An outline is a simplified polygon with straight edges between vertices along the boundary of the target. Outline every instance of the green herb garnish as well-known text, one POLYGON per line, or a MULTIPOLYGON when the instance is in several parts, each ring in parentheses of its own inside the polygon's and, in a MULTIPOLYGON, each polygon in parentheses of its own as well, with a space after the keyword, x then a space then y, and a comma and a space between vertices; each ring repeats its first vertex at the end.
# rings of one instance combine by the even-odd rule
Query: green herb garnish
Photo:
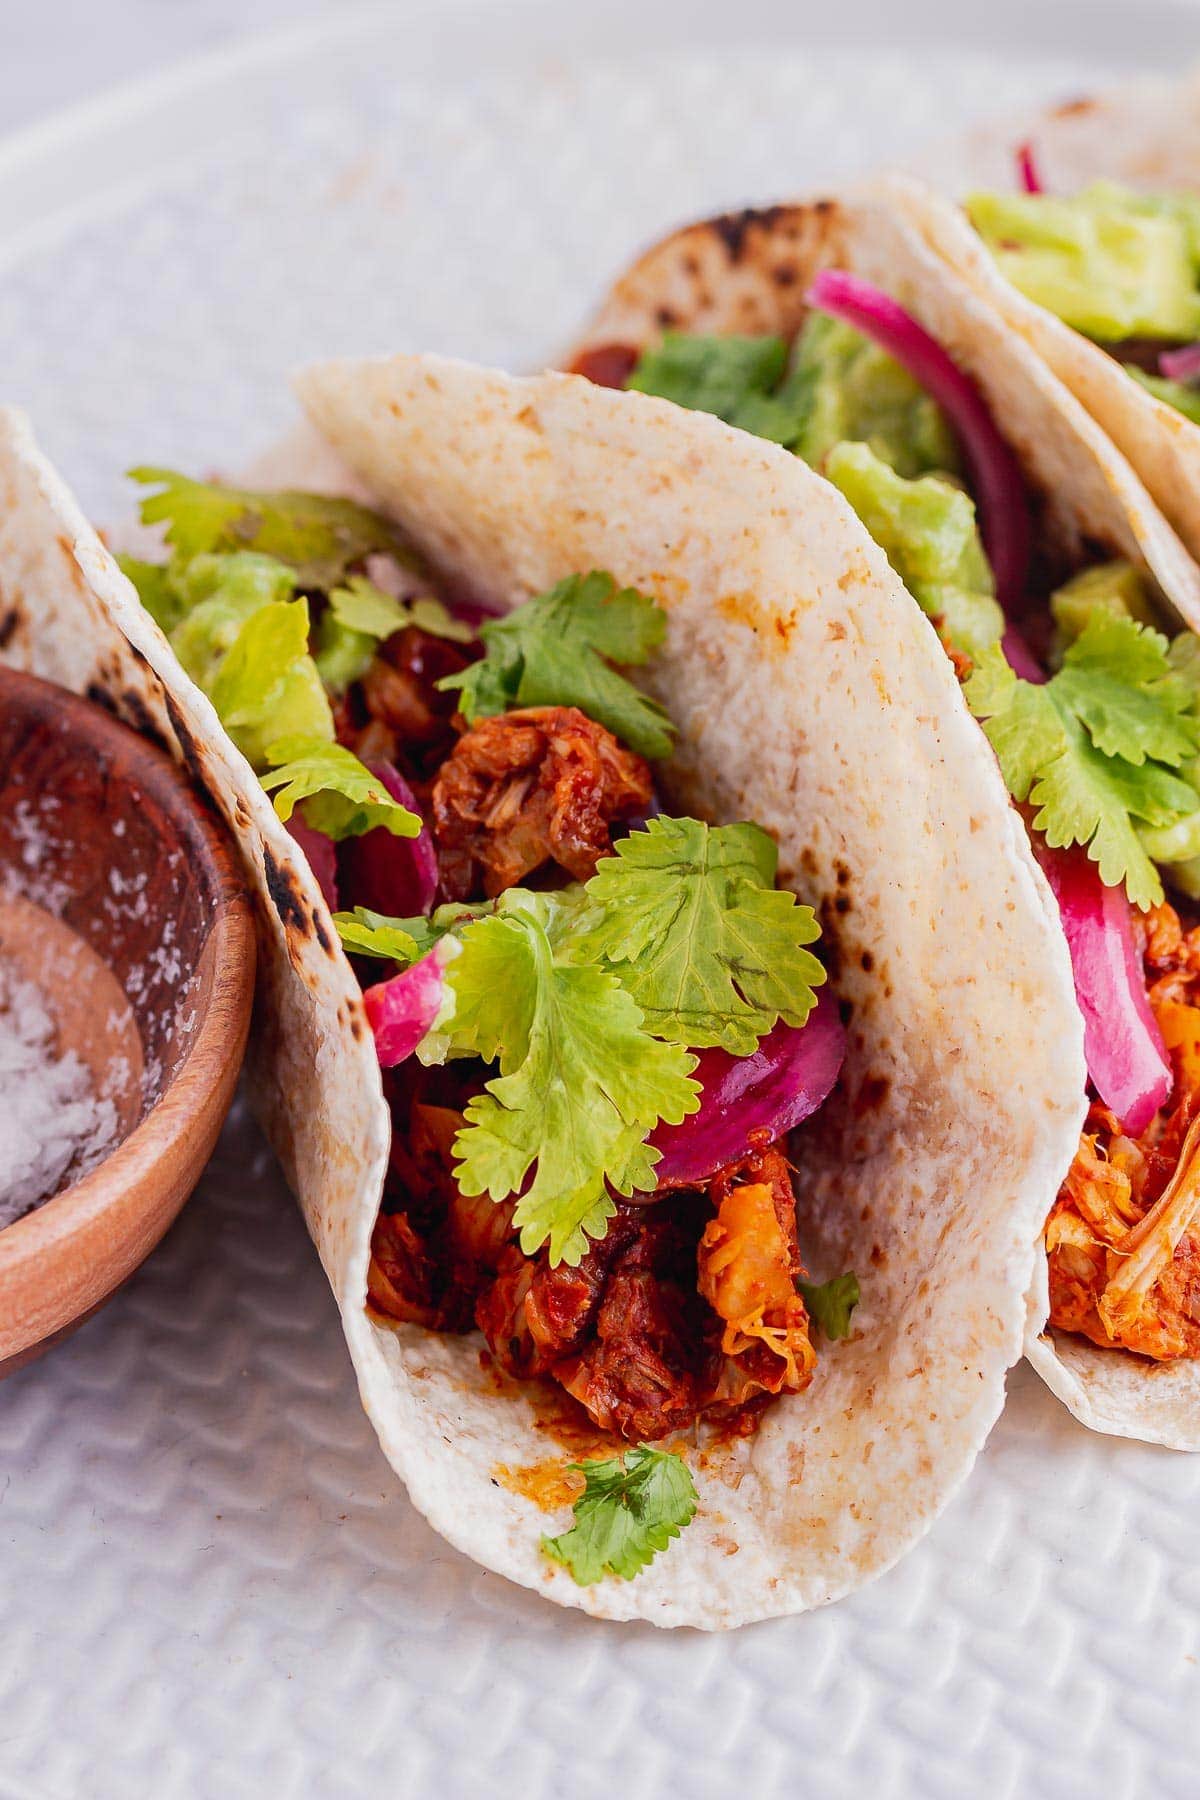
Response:
POLYGON ((734 1055, 747 1055, 780 1018, 800 1027, 816 1002, 814 990, 826 977, 820 962, 804 947, 820 937, 815 916, 788 891, 775 888, 777 847, 767 834, 751 823, 713 827, 693 819, 659 817, 615 843, 613 855, 600 863, 586 890, 594 911, 580 921, 572 953, 607 966, 642 1010, 647 1030, 662 1038, 694 1047, 721 1045, 734 1055))
POLYGON ((1084 844, 1107 886, 1125 885, 1131 902, 1145 909, 1163 898, 1161 879, 1139 836, 1140 827, 1166 828, 1200 808, 1200 792, 1175 771, 1198 751, 1200 730, 1189 685, 1173 667, 1166 638, 1128 616, 1098 607, 1065 653, 1061 670, 1043 686, 1019 680, 996 647, 979 660, 964 692, 996 751, 1010 794, 1037 807, 1032 823, 1052 847, 1084 844))
POLYGON ((543 1536, 542 1548, 545 1555, 565 1566, 579 1586, 592 1585, 606 1575, 631 1580, 693 1520, 699 1500, 690 1471, 681 1456, 643 1444, 614 1459, 582 1461, 569 1467, 585 1476, 585 1491, 574 1503, 575 1524, 558 1538, 543 1536))
POLYGON ((438 683, 443 690, 459 692, 459 706, 468 723, 515 707, 575 706, 643 756, 664 758, 671 749, 672 728, 663 707, 633 686, 612 664, 629 666, 644 663, 664 639, 667 616, 654 600, 632 588, 618 589, 612 575, 594 572, 567 578, 550 591, 519 606, 504 617, 484 623, 478 632, 486 650, 483 658, 438 683))

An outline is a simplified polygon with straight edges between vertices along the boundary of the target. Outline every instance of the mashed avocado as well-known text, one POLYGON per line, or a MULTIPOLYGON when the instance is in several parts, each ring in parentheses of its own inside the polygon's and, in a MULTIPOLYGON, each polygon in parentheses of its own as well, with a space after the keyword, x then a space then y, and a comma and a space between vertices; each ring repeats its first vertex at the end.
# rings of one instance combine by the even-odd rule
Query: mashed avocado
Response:
POLYGON ((1138 336, 1187 341, 1200 334, 1200 295, 1197 291, 1200 215, 1187 197, 1143 196, 1104 183, 1068 199, 1039 195, 972 194, 966 201, 966 211, 1007 279, 1028 297, 1089 337, 1109 343, 1138 336))

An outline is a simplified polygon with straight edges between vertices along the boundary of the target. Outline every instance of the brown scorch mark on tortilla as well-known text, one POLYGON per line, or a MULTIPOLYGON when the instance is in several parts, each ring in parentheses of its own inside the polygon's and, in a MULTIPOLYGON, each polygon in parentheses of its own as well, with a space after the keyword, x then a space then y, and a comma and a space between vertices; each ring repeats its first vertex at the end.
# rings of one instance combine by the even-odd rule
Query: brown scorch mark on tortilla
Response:
POLYGON ((271 901, 282 926, 304 937, 312 935, 311 921, 293 868, 279 860, 271 846, 264 846, 263 855, 266 882, 271 901))
POLYGON ((712 230, 725 246, 730 261, 736 265, 743 256, 748 236, 753 232, 770 232, 785 215, 787 209, 779 205, 763 209, 749 208, 717 216, 711 222, 712 230))

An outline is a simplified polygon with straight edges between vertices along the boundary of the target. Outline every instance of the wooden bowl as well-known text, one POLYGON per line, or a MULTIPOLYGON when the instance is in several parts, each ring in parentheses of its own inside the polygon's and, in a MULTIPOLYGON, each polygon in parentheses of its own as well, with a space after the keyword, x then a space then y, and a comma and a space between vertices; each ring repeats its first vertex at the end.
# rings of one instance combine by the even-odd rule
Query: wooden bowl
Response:
POLYGON ((207 1160, 233 1096, 252 1010, 255 954, 253 912, 235 857, 206 803, 165 753, 89 702, 33 677, 0 667, 0 961, 39 987, 56 1030, 58 1051, 74 1050, 112 1101, 117 1119, 115 1146, 93 1171, 0 1232, 0 1377, 34 1357, 96 1310, 142 1262, 183 1206, 207 1160))

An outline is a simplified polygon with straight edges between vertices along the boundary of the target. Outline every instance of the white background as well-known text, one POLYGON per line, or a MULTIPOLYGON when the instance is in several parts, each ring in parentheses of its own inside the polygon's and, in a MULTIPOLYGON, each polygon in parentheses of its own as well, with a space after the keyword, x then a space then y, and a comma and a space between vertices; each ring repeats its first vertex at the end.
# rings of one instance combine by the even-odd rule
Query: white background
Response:
POLYGON ((154 71, 191 53, 221 48, 249 34, 310 19, 336 16, 345 9, 335 0, 308 0, 307 4, 291 4, 285 0, 110 0, 0 0, 0 131, 10 131, 63 106, 89 98, 113 84, 154 71))
MULTIPOLYGON (((114 84, 161 69, 193 53, 221 49, 251 36, 313 20, 337 19, 349 9, 342 0, 103 0, 0 0, 0 135, 67 105, 92 97, 114 84)), ((968 42, 976 28, 992 37, 996 23, 1012 18, 1014 40, 1023 36, 1035 54, 1050 15, 1064 9, 1061 0, 960 0, 944 11, 955 18, 955 34, 968 42)), ((1128 21, 1130 52, 1168 59, 1167 47, 1139 42, 1139 0, 1087 0, 1077 9, 1103 19, 1128 21)), ((790 0, 790 35, 799 39, 836 29, 839 9, 821 0, 790 0)), ((912 5, 879 0, 877 10, 882 31, 890 17, 893 33, 912 30, 912 5)), ((738 0, 696 0, 690 11, 696 22, 713 13, 735 18, 738 0)), ((577 9, 604 10, 587 0, 561 0, 565 20, 577 9)), ((472 69, 469 39, 463 45, 463 73, 482 72, 472 69)), ((403 15, 405 0, 393 0, 390 10, 403 15)), ((380 0, 380 11, 389 10, 388 0, 380 0)), ((655 0, 647 0, 646 11, 653 11, 655 0)))

